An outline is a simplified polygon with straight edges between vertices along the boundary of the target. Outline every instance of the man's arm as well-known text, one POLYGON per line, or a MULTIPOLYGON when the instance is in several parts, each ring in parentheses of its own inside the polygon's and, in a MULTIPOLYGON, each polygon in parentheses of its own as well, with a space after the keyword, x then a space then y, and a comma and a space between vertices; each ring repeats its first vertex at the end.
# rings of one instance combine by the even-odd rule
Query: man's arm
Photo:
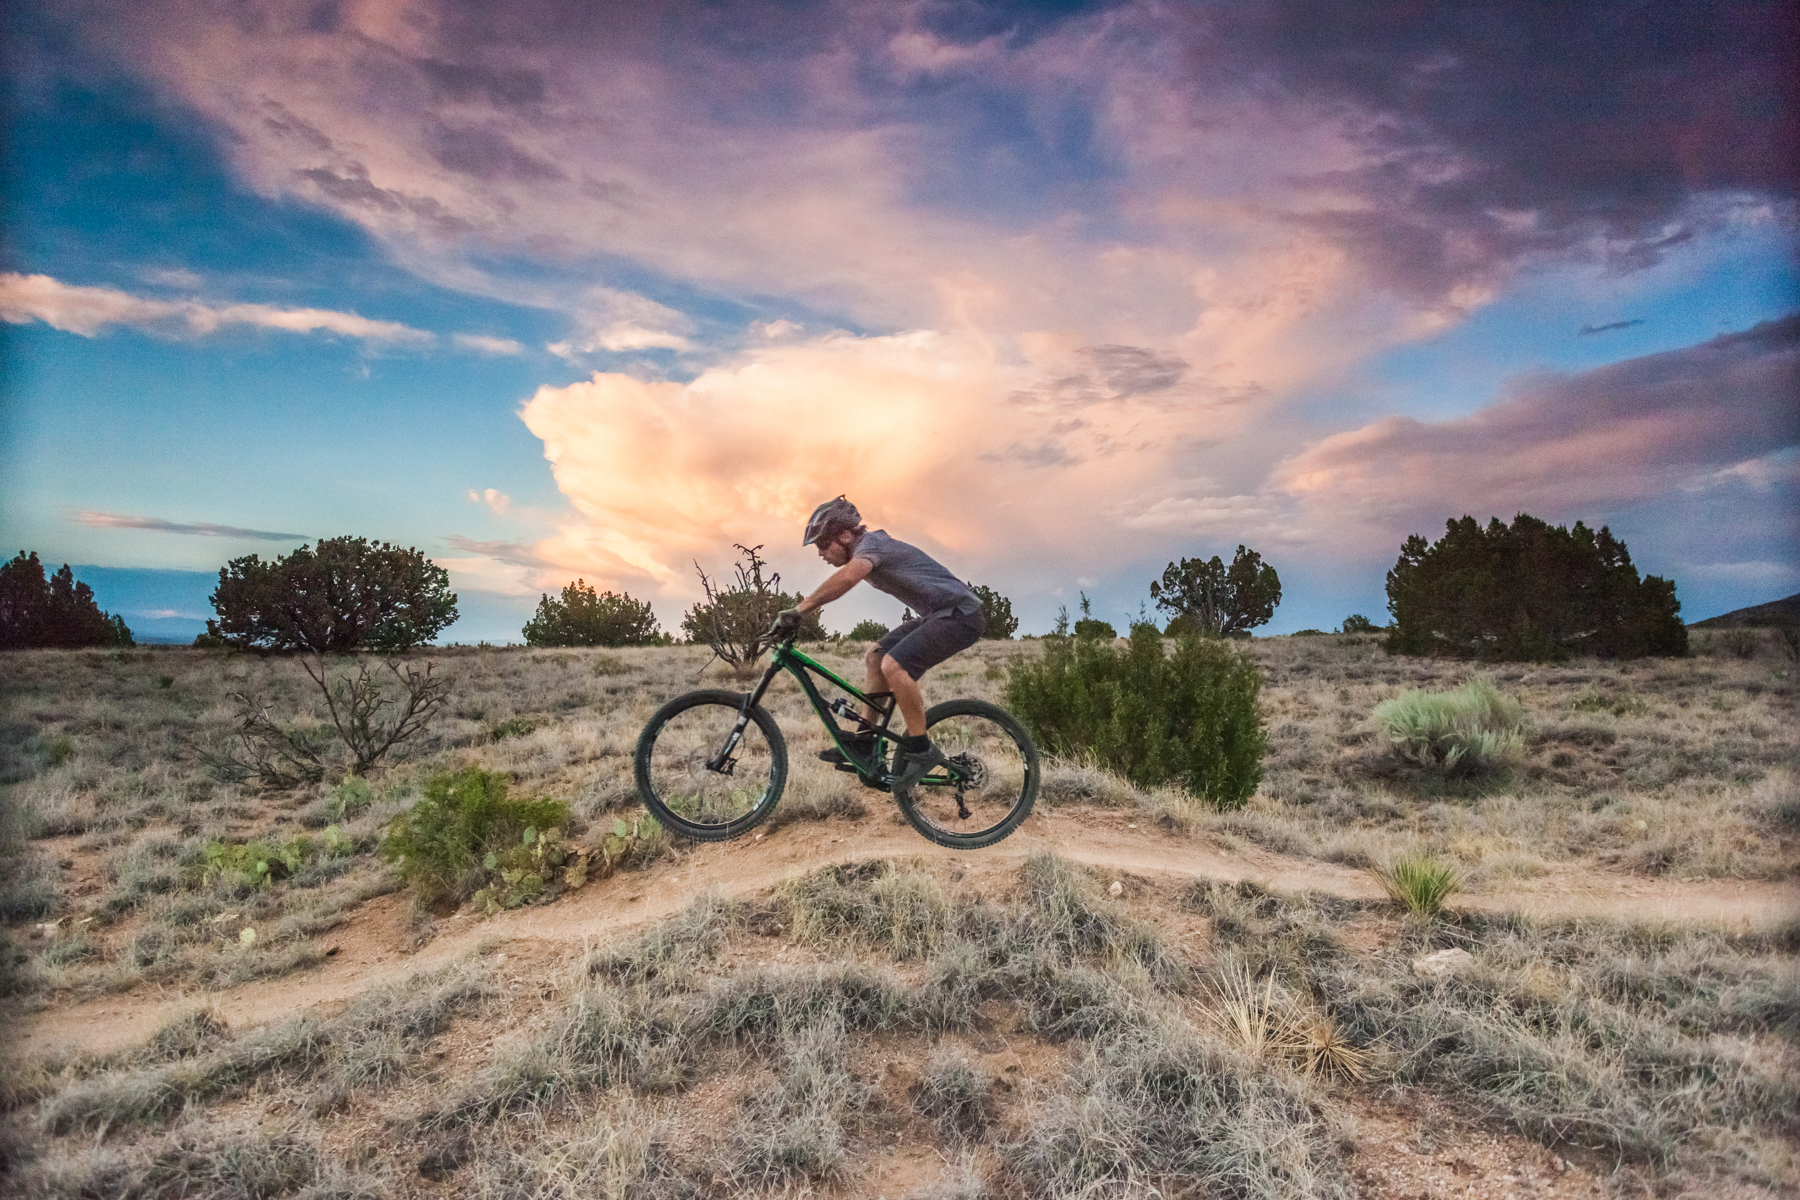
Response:
POLYGON ((804 615, 820 609, 826 604, 844 595, 869 574, 874 565, 870 559, 853 558, 844 566, 839 568, 797 606, 796 611, 804 615))

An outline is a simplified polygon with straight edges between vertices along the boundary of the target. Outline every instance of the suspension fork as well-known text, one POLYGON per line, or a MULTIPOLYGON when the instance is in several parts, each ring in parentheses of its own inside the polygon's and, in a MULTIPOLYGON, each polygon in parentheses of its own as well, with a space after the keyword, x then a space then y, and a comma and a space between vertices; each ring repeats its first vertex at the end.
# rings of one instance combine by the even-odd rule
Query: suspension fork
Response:
POLYGON ((776 676, 785 664, 784 645, 777 645, 774 655, 755 689, 746 694, 735 723, 718 754, 706 764, 707 769, 716 773, 729 774, 734 763, 733 755, 750 720, 750 713, 760 701, 776 676))

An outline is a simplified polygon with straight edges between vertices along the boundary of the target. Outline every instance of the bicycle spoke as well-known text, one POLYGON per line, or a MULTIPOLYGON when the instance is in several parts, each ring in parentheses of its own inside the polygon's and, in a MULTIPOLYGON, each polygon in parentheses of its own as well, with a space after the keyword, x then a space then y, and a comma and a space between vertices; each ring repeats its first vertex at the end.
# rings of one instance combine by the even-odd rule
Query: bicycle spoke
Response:
POLYGON ((778 745, 779 733, 766 712, 747 723, 731 753, 721 761, 720 756, 739 717, 739 700, 730 693, 697 693, 668 704, 647 726, 637 752, 638 781, 644 802, 678 832, 706 840, 736 836, 765 817, 778 798, 785 775, 785 750, 778 745))
POLYGON ((941 844, 971 848, 991 844, 1009 834, 1029 811, 1037 784, 1035 751, 1017 722, 994 706, 972 701, 952 701, 935 710, 929 736, 950 761, 950 766, 934 769, 913 790, 907 816, 919 832, 941 844))

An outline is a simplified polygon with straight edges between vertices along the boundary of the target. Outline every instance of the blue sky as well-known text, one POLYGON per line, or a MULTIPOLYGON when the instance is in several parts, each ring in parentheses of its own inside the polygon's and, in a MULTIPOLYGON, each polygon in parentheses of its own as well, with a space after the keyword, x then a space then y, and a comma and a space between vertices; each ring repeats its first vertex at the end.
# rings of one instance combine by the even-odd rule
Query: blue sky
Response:
MULTIPOLYGON (((823 577, 796 530, 815 502, 845 491, 879 524, 1010 597, 1029 631, 1086 592, 1098 614, 1122 622, 1169 560, 1256 546, 1284 578, 1273 633, 1384 613, 1383 576, 1404 538, 1465 514, 1611 524, 1642 570, 1675 578, 1689 620, 1800 591, 1797 440, 1793 13, 1780 4, 1597 5, 1577 18, 1495 0, 1457 19, 1413 6, 906 3, 523 4, 482 11, 445 0, 346 0, 316 5, 145 0, 10 8, 8 210, 0 278, 0 538, 87 578, 104 605, 155 636, 191 637, 222 563, 347 533, 416 546, 450 569, 464 615, 445 640, 516 640, 539 595, 578 577, 652 601, 667 628, 699 594, 693 565, 724 571, 735 543, 763 543, 794 588, 823 577)), ((828 612, 828 626, 897 617, 895 604, 864 589, 828 612)))

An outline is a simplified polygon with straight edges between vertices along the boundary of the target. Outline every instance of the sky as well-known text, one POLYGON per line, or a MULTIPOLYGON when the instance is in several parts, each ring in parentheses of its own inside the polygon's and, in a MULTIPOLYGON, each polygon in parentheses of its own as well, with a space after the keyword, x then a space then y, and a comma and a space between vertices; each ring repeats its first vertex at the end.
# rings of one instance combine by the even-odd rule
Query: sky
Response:
MULTIPOLYGON (((761 545, 789 590, 811 590, 828 572, 799 535, 815 504, 846 493, 869 521, 1010 598, 1027 633, 1081 602, 1123 629, 1169 561, 1255 548, 1281 575, 1285 598, 1264 633, 1334 627, 1353 612, 1385 620, 1384 577, 1405 538, 1465 515, 1610 525, 1642 571, 1674 579, 1688 621, 1800 592, 1800 265, 1796 258, 1800 17, 1787 0, 1495 0, 998 2, 741 0, 21 0, 6 7, 5 224, 0 261, 0 547, 70 564, 141 635, 191 639, 223 563, 348 534, 415 547, 449 571, 462 615, 440 640, 514 642, 541 596, 577 579, 651 602, 669 630, 744 545, 761 545)), ((826 610, 828 628, 899 618, 899 603, 863 587, 826 610)))

